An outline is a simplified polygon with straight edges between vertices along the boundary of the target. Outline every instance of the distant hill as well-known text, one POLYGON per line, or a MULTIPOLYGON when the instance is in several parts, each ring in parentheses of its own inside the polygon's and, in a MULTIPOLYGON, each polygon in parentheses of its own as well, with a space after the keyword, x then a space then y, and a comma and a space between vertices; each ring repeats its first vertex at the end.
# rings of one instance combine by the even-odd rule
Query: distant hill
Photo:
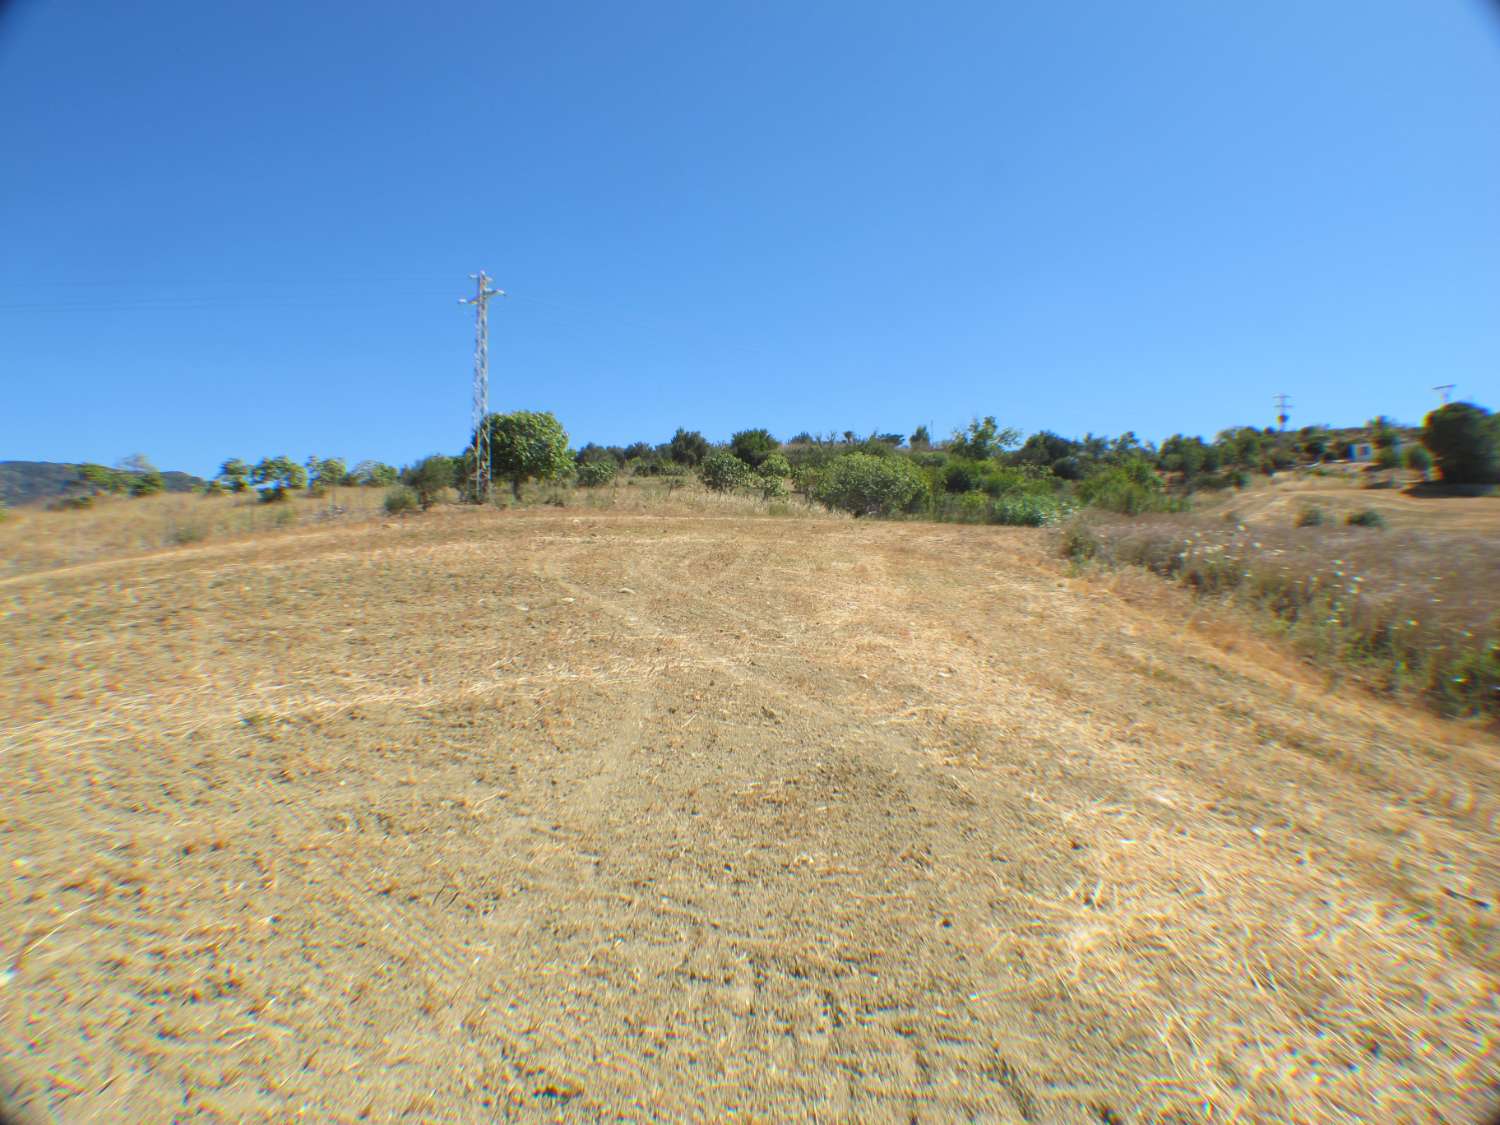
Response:
MULTIPOLYGON (((11 506, 43 502, 91 490, 81 477, 78 464, 25 461, 0 461, 0 503, 11 506)), ((178 471, 166 471, 162 473, 166 491, 181 492, 191 491, 205 483, 201 478, 178 471)))

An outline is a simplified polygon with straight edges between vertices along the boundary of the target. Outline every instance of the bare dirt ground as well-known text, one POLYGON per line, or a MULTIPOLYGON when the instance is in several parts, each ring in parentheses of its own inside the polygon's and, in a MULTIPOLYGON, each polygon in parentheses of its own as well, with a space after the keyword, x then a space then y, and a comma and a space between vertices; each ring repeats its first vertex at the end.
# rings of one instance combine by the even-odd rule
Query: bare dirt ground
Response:
POLYGON ((952 526, 578 511, 446 512, 394 523, 304 528, 1 579, 0 751, 7 798, 0 810, 0 1101, 22 1120, 790 1120, 1062 1122, 1476 1121, 1498 1101, 1500 812, 1496 736, 1330 684, 1280 650, 1144 575, 1070 578, 1042 532, 952 526))

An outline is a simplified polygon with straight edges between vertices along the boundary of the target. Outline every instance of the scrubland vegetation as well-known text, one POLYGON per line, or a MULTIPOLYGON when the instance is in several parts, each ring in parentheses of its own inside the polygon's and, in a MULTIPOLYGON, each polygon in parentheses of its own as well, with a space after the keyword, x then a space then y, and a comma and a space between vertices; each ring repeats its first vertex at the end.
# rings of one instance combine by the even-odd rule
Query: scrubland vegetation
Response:
MULTIPOLYGON (((1139 566, 1185 584, 1201 595, 1233 598, 1265 611, 1300 649, 1331 668, 1350 667, 1375 686, 1395 692, 1419 691, 1446 713, 1500 712, 1500 536, 1407 529, 1378 531, 1382 515, 1369 509, 1336 526, 1300 517, 1294 526, 1255 526, 1214 516, 1101 518, 1078 522, 1063 530, 1064 553, 1081 563, 1139 566)), ((1496 511, 1496 532, 1500 534, 1500 510, 1496 511)))

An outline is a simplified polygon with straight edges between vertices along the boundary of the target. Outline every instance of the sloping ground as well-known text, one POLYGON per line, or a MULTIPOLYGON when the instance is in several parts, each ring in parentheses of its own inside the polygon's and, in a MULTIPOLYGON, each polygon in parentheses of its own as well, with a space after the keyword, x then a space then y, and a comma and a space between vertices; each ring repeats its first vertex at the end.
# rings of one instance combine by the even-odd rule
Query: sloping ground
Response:
POLYGON ((1413 491, 1417 476, 1408 472, 1369 474, 1359 470, 1318 476, 1302 472, 1281 473, 1268 481, 1257 476, 1251 489, 1195 494, 1195 510, 1217 514, 1232 512, 1241 521, 1252 525, 1292 527, 1301 511, 1314 507, 1322 509, 1331 523, 1341 523, 1352 513, 1371 509, 1381 514, 1393 529, 1472 534, 1493 534, 1500 531, 1500 495, 1457 496, 1413 491), (1362 487, 1370 480, 1387 483, 1388 487, 1362 487))
POLYGON ((1344 691, 1223 622, 1188 628, 1191 605, 1179 592, 1125 575, 1114 589, 1065 576, 1038 531, 835 521, 458 510, 393 525, 320 528, 0 580, 4 779, 0 1098, 34 1120, 774 1120, 1127 1122, 1476 1120, 1499 1097, 1496 738, 1344 691))

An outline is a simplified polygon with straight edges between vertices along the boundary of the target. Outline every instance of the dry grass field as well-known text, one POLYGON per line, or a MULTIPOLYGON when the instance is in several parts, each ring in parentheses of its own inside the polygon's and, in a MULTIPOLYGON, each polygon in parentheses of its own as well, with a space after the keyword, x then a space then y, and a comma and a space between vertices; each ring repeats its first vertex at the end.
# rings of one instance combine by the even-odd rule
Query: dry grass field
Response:
MULTIPOLYGON (((1477 1122, 1500 1102, 1500 785, 1495 734, 1341 686, 1229 615, 1137 570, 1073 575, 1044 530, 767 517, 701 498, 643 504, 622 493, 569 506, 320 521, 127 554, 74 544, 74 557, 18 560, 14 520, 0 528, 4 803, 0 816, 0 1102, 22 1121, 754 1120, 1063 1122, 1477 1122)), ((33 541, 57 520, 90 513, 24 516, 33 541)))
POLYGON ((1076 559, 1093 563, 1136 564, 1211 596, 1229 596, 1260 611, 1302 653, 1338 676, 1348 672, 1380 691, 1422 699, 1443 714, 1486 715, 1500 722, 1500 495, 1469 497, 1422 495, 1406 490, 1361 488, 1358 475, 1320 476, 1286 474, 1244 492, 1201 495, 1191 512, 1127 518, 1091 513, 1064 532, 1063 547, 1076 559))

